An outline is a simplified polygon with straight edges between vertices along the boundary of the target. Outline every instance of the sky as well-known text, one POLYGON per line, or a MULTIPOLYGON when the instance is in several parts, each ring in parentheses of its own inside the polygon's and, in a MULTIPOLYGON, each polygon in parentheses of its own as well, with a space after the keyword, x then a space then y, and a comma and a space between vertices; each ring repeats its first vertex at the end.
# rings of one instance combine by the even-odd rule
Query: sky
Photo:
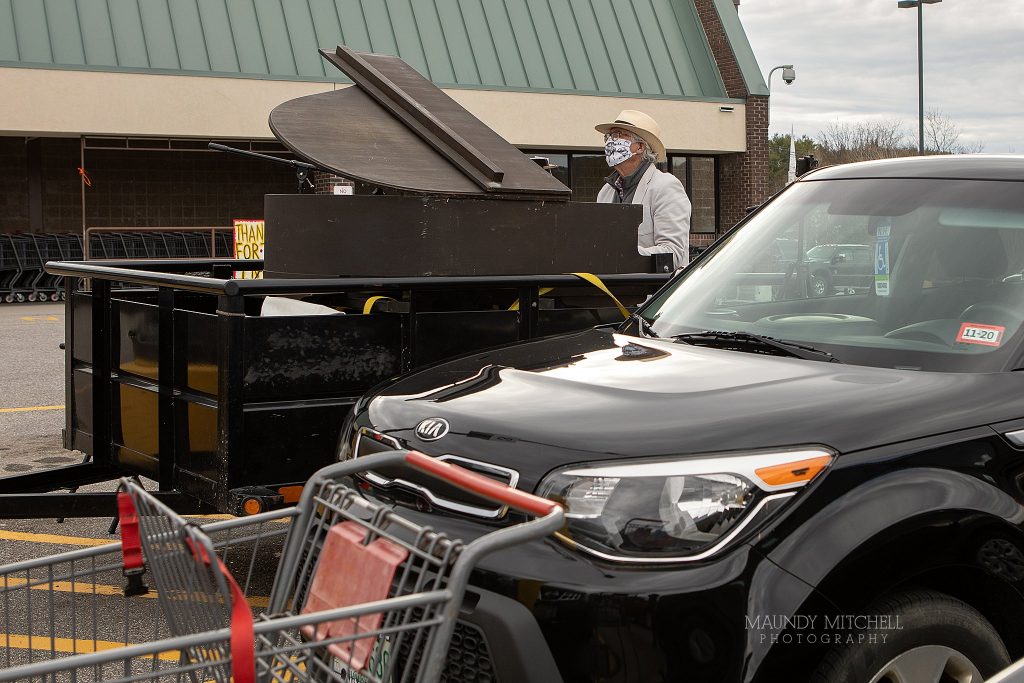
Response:
MULTIPOLYGON (((771 79, 770 133, 789 133, 791 126, 796 136, 814 137, 831 122, 850 123, 879 119, 904 121, 914 143, 917 139, 918 113, 917 9, 898 9, 896 0, 741 0, 739 15, 764 77, 776 65, 794 64, 797 80, 786 86, 778 70, 771 79)), ((983 145, 982 152, 1024 154, 1024 0, 947 0, 924 6, 924 110, 938 110, 961 128, 960 142, 970 145, 983 145)))

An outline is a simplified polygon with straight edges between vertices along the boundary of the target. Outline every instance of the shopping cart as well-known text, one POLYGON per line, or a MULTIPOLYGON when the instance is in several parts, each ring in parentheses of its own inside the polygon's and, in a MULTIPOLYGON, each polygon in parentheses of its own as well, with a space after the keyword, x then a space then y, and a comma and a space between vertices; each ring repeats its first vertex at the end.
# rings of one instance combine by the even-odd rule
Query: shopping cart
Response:
POLYGON ((220 257, 233 258, 235 255, 235 248, 233 230, 229 229, 226 230, 222 229, 215 232, 215 256, 220 257))
POLYGON ((161 233, 165 249, 169 258, 190 258, 191 255, 186 242, 185 234, 178 232, 170 232, 168 233, 161 233))
POLYGON ((129 480, 121 483, 121 543, 0 568, 0 646, 6 645, 6 661, 0 654, 0 681, 226 681, 245 682, 350 681, 436 683, 441 677, 470 572, 489 553, 550 535, 563 525, 560 506, 458 467, 415 452, 392 451, 333 465, 313 475, 296 507, 201 527, 181 518, 129 480), (518 524, 511 524, 466 543, 431 528, 418 526, 362 489, 353 475, 366 470, 390 470, 407 466, 536 517, 518 524), (114 644, 104 638, 111 617, 97 607, 104 591, 95 588, 123 572, 128 579, 122 619, 114 621, 123 632, 114 644), (267 600, 253 600, 271 577, 259 571, 274 552, 282 553, 267 600), (155 599, 142 599, 148 582, 155 588, 155 599), (85 645, 72 650, 68 641, 85 645))
MULTIPOLYGON (((15 245, 15 236, 0 234, 0 301, 13 304, 16 300, 15 283, 20 277, 23 269, 15 245)), ((19 291, 21 301, 25 301, 25 294, 19 291)))
POLYGON ((185 242, 188 258, 210 258, 213 245, 211 244, 212 238, 210 234, 203 232, 181 232, 180 234, 183 238, 185 242))
POLYGON ((42 262, 32 235, 24 234, 13 234, 5 236, 8 247, 6 256, 0 253, 0 271, 5 271, 6 275, 0 273, 0 285, 6 303, 22 303, 28 301, 45 300, 37 290, 38 282, 43 275, 42 262))
POLYGON ((33 283, 34 300, 42 302, 49 300, 55 302, 60 300, 60 293, 62 285, 62 277, 46 273, 43 267, 48 261, 63 260, 63 255, 61 251, 57 235, 49 234, 31 234, 31 238, 39 267, 39 274, 33 283))

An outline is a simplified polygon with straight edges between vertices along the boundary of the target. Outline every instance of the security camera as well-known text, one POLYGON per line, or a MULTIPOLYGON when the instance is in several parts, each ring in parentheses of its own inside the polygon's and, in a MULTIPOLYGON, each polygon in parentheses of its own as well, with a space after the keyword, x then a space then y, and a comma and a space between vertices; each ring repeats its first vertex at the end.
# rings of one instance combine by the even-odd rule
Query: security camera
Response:
POLYGON ((782 78, 787 85, 792 84, 795 80, 796 76, 795 71, 792 67, 783 69, 782 78))

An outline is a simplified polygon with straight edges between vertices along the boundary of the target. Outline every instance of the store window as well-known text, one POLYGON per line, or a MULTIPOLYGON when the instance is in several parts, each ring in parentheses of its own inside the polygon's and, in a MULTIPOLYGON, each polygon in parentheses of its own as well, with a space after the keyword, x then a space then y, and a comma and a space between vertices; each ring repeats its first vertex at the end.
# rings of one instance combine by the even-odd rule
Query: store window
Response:
POLYGON ((600 190, 604 183, 604 178, 612 173, 603 154, 572 154, 570 162, 570 187, 573 192, 572 200, 583 202, 591 202, 595 201, 600 190))
MULTIPOLYGON (((671 155, 667 164, 667 170, 677 176, 683 184, 692 205, 691 233, 716 233, 717 215, 716 161, 714 157, 671 155)), ((556 166, 551 171, 554 176, 572 189, 572 201, 594 202, 606 178, 611 172, 603 154, 569 153, 560 154, 547 151, 522 150, 529 156, 542 156, 549 159, 549 163, 556 166)), ((666 171, 666 164, 659 164, 659 168, 666 171)))
POLYGON ((541 156, 547 158, 549 162, 554 168, 549 169, 552 175, 566 186, 570 185, 569 166, 569 156, 566 154, 559 154, 542 153, 530 156, 541 156))
POLYGON ((673 155, 670 159, 670 172, 677 176, 683 184, 692 205, 691 226, 691 233, 715 233, 717 224, 716 191, 716 166, 714 157, 680 156, 673 155))

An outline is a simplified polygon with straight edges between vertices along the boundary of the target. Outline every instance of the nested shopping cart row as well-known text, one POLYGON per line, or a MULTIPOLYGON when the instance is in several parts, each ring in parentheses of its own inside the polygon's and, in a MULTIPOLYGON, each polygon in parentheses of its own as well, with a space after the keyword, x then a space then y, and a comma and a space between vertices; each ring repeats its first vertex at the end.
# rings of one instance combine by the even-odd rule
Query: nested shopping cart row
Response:
POLYGON ((231 228, 179 229, 175 230, 149 229, 135 231, 103 228, 91 228, 87 231, 89 244, 87 251, 81 234, 74 233, 58 234, 0 234, 0 303, 15 303, 62 300, 65 296, 62 277, 45 273, 44 266, 49 261, 80 261, 84 259, 154 259, 232 257, 235 252, 231 228))
POLYGON ((88 259, 96 259, 191 258, 232 257, 234 253, 233 228, 149 228, 134 230, 93 227, 86 231, 89 241, 88 259))
POLYGON ((0 681, 99 681, 264 682, 320 681, 427 682, 456 679, 465 654, 451 655, 458 615, 471 572, 488 553, 548 536, 563 526, 562 509, 553 503, 419 453, 394 450, 321 469, 306 485, 300 502, 293 508, 200 526, 178 516, 131 481, 123 480, 120 501, 121 543, 0 567, 0 681), (534 519, 500 528, 468 543, 410 521, 389 504, 373 499, 354 477, 359 472, 408 466, 531 515, 534 519))
POLYGON ((63 295, 63 277, 47 274, 42 268, 47 261, 66 260, 83 260, 82 236, 71 234, 0 234, 0 301, 7 303, 18 303, 28 301, 59 301, 63 295))

